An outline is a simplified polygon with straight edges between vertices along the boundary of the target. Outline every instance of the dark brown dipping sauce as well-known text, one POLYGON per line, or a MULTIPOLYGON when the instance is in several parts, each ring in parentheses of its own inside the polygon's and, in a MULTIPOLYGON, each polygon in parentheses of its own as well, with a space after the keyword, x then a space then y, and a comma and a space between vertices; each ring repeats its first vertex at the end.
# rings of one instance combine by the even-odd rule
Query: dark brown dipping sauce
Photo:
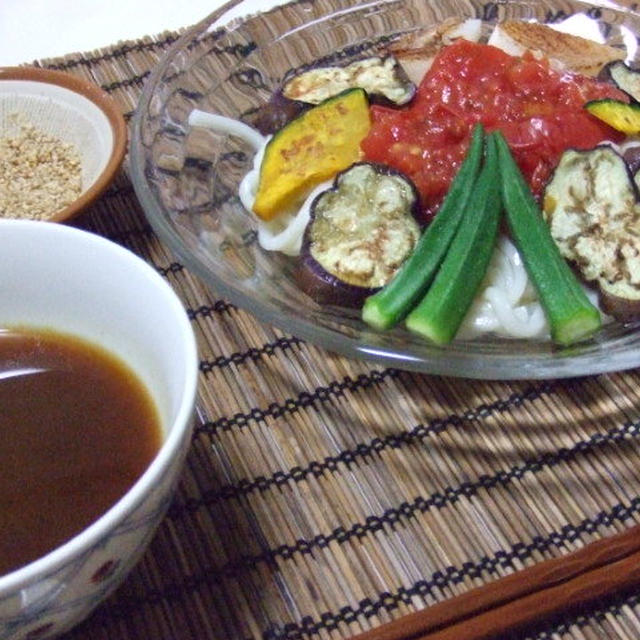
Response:
POLYGON ((0 575, 5 574, 47 553, 79 532, 110 508, 129 489, 145 470, 157 452, 162 442, 161 426, 154 402, 142 383, 126 364, 100 347, 77 338, 55 332, 17 328, 0 332, 0 575))

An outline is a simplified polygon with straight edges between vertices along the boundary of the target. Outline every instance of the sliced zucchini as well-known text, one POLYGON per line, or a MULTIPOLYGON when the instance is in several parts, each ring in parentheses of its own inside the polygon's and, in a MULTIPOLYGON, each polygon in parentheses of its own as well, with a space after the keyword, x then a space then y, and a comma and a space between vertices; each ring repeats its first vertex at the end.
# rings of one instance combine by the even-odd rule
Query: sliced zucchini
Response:
POLYGON ((634 135, 640 133, 640 103, 627 103, 614 99, 606 98, 587 102, 585 106, 587 111, 607 124, 615 129, 628 135, 634 135))
POLYGON ((309 190, 357 161, 360 156, 360 143, 369 131, 370 125, 369 105, 365 91, 361 89, 350 89, 308 110, 285 126, 271 138, 265 149, 253 211, 262 219, 269 220, 301 199, 309 190))

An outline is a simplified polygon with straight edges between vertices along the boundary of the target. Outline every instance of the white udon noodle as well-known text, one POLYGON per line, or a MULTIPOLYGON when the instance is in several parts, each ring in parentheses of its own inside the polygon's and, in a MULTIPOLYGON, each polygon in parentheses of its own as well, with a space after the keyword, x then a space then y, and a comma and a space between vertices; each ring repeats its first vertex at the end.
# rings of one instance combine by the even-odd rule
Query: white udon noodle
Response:
MULTIPOLYGON (((540 302, 527 274, 517 249, 508 237, 500 234, 484 280, 456 336, 460 340, 472 339, 485 334, 492 334, 500 337, 530 339, 547 339, 549 335, 549 326, 540 302)), ((259 243, 266 251, 278 251, 290 256, 299 256, 304 232, 310 218, 310 207, 317 195, 331 186, 331 180, 317 186, 308 193, 300 203, 281 213, 273 221, 264 221, 256 216, 259 243)), ((251 213, 258 186, 260 169, 266 145, 269 139, 247 125, 231 119, 195 110, 189 118, 189 124, 211 128, 218 132, 239 137, 256 149, 252 168, 239 183, 238 196, 243 206, 251 213)), ((586 289, 588 297, 596 304, 598 298, 591 290, 586 289)))
MULTIPOLYGON (((271 136, 264 136, 252 127, 237 120, 195 109, 189 114, 188 124, 193 127, 203 127, 221 134, 237 137, 253 148, 255 152, 252 168, 239 183, 238 196, 245 209, 252 212, 259 181, 260 169, 266 146, 271 136)), ((259 243, 265 250, 282 252, 287 255, 296 256, 300 253, 303 235, 309 220, 311 204, 317 194, 325 190, 331 185, 330 181, 319 185, 306 195, 303 201, 280 213, 274 220, 265 221, 256 216, 259 243)))
POLYGON ((543 310, 529 279, 518 251, 509 238, 501 233, 498 239, 484 280, 457 334, 457 339, 471 339, 483 334, 492 333, 499 336, 517 338, 543 338, 549 335, 549 327, 543 310))
MULTIPOLYGON (((321 183, 305 195, 304 199, 287 210, 283 210, 276 218, 269 221, 264 221, 256 216, 258 227, 258 242, 266 251, 278 251, 290 256, 299 256, 301 249, 303 235, 310 218, 310 209, 313 201, 318 194, 328 189, 333 181, 327 181, 321 183)), ((253 211, 253 205, 258 186, 260 169, 266 145, 270 137, 266 137, 263 144, 256 151, 252 168, 245 176, 239 186, 239 197, 244 207, 249 211, 253 211)))

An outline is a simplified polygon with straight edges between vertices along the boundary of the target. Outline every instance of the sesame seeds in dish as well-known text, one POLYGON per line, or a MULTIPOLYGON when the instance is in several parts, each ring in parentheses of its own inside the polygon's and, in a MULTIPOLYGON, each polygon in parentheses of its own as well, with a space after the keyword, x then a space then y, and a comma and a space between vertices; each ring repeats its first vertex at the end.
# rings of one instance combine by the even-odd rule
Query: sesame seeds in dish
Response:
POLYGON ((20 218, 59 222, 68 220, 87 208, 101 194, 117 173, 125 154, 127 138, 126 124, 116 103, 98 86, 67 73, 29 67, 0 68, 0 218, 20 218))
POLYGON ((67 206, 80 195, 82 188, 82 168, 78 149, 71 143, 63 142, 54 136, 45 133, 19 114, 15 114, 15 120, 19 130, 17 134, 0 138, 0 217, 7 217, 33 219, 47 219, 60 210, 67 206))

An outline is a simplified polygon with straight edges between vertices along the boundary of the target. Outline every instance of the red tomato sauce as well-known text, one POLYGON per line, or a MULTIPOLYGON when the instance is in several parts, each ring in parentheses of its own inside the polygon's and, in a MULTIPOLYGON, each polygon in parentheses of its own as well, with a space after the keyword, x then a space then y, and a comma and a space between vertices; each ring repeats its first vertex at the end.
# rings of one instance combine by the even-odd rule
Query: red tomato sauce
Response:
POLYGON ((372 128, 361 144, 367 160, 391 165, 411 177, 421 196, 423 210, 427 216, 435 212, 447 191, 468 147, 471 131, 475 123, 482 122, 488 132, 497 128, 503 132, 518 164, 536 196, 540 194, 566 148, 590 148, 605 140, 621 141, 623 136, 588 113, 582 106, 589 100, 610 97, 627 100, 624 94, 611 85, 577 74, 552 70, 546 60, 538 60, 527 54, 522 57, 511 56, 490 45, 474 43, 462 39, 442 49, 425 75, 411 104, 401 110, 372 105, 372 128))

